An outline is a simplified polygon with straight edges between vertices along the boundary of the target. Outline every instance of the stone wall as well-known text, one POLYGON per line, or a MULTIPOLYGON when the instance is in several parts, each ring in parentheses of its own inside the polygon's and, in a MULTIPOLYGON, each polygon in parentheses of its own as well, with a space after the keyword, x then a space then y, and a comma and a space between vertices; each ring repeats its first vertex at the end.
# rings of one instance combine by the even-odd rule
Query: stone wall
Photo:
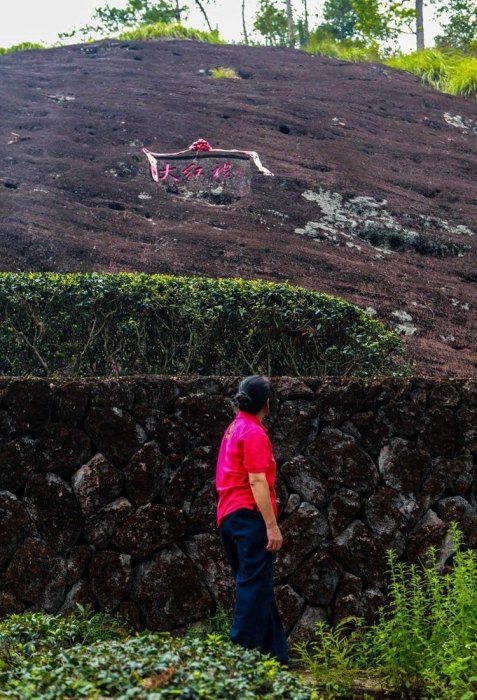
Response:
MULTIPOLYGON (((219 378, 181 379, 150 377, 113 380, 60 381, 0 379, 0 615, 31 609, 67 613, 78 602, 127 615, 135 625, 160 629, 175 628, 206 617, 218 604, 228 606, 232 600, 232 582, 220 548, 215 523, 214 466, 221 434, 233 415, 237 380, 219 378)), ((455 519, 463 530, 465 544, 477 549, 477 380, 362 380, 281 378, 275 382, 277 401, 269 425, 280 472, 278 491, 282 509, 284 545, 276 566, 277 597, 288 630, 295 641, 308 632, 317 619, 337 620, 349 614, 363 614, 369 621, 384 600, 386 581, 386 549, 393 547, 406 562, 424 560, 429 544, 437 547, 442 568, 453 554, 447 524, 455 519)))

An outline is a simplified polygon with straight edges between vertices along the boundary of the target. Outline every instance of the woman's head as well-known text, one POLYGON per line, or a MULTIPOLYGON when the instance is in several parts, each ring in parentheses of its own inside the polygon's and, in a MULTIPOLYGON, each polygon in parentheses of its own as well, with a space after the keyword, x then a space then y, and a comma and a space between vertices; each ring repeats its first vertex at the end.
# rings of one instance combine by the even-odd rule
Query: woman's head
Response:
POLYGON ((241 381, 237 395, 235 397, 240 410, 255 415, 261 411, 265 406, 268 400, 272 398, 272 388, 268 379, 262 376, 256 375, 247 377, 241 381))

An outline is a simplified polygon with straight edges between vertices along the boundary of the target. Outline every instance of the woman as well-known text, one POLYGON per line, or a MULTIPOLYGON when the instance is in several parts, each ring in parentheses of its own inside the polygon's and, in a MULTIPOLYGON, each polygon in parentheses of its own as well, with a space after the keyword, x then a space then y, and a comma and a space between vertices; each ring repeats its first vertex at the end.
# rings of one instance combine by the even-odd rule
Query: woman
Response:
POLYGON ((236 583, 236 602, 230 637, 232 641, 246 648, 256 648, 265 654, 269 654, 283 664, 289 664, 285 631, 280 620, 274 595, 273 572, 275 553, 280 550, 283 540, 277 521, 277 509, 275 488, 276 466, 270 441, 262 421, 270 412, 272 393, 270 382, 262 376, 251 376, 241 381, 236 399, 239 407, 237 416, 227 429, 222 440, 217 463, 216 486, 219 496, 217 516, 221 539, 236 583))

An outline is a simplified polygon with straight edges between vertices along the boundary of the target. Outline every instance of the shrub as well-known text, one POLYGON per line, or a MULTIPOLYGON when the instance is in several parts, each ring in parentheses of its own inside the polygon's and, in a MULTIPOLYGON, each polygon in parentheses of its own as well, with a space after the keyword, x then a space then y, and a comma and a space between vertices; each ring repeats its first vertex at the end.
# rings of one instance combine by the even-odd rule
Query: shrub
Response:
POLYGON ((166 38, 189 39, 216 44, 224 43, 219 37, 218 31, 207 32, 189 28, 179 24, 173 24, 158 22, 159 23, 145 24, 120 34, 117 38, 124 41, 137 40, 144 40, 166 38))
POLYGON ((318 35, 311 34, 307 43, 303 50, 308 53, 329 57, 352 62, 376 62, 381 60, 377 46, 367 46, 359 42, 347 41, 340 42, 336 41, 331 38, 324 38, 318 35))
POLYGON ((2 698, 34 698, 38 700, 63 700, 67 698, 88 698, 113 697, 119 700, 150 697, 159 700, 175 697, 185 700, 199 698, 219 700, 250 700, 260 697, 270 700, 317 700, 316 694, 276 662, 263 656, 257 651, 249 651, 232 644, 218 635, 174 637, 169 634, 146 632, 127 636, 115 618, 105 615, 86 615, 80 611, 79 615, 67 619, 38 613, 14 616, 0 624, 0 681, 2 698), (12 638, 23 649, 14 657, 8 655, 12 638), (88 624, 96 632, 83 639, 88 624), (33 630, 34 644, 28 642, 30 630, 33 630))
POLYGON ((0 55, 2 55, 30 50, 44 49, 46 47, 43 45, 38 43, 25 42, 5 48, 0 47, 0 55))
POLYGON ((389 553, 390 575, 389 606, 381 612, 378 624, 366 628, 362 620, 348 619, 332 630, 324 622, 317 625, 317 640, 308 646, 300 645, 299 650, 303 659, 311 669, 319 687, 328 690, 332 697, 339 697, 363 687, 363 673, 367 678, 367 687, 373 686, 383 692, 410 698, 445 698, 449 700, 472 700, 477 694, 477 554, 473 551, 463 551, 460 544, 461 536, 454 523, 450 528, 455 550, 453 569, 444 577, 438 571, 435 552, 431 551, 431 565, 424 568, 397 562, 395 554, 389 553))
POLYGON ((399 336, 368 316, 365 311, 339 298, 288 285, 236 279, 215 279, 127 273, 114 274, 0 273, 0 374, 9 375, 37 374, 42 375, 60 374, 73 376, 150 373, 185 374, 239 374, 257 372, 275 375, 346 375, 395 374, 404 372, 397 359, 403 350, 399 336))

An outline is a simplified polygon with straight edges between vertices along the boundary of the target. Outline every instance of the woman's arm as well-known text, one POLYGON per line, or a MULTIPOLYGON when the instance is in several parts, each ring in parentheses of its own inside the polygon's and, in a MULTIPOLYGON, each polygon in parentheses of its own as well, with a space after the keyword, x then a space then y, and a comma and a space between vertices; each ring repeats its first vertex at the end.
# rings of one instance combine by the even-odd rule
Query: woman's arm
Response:
POLYGON ((283 541, 282 535, 277 523, 276 517, 271 503, 269 486, 266 478, 266 474, 264 473, 249 473, 249 480, 253 495, 258 508, 264 520, 266 526, 268 542, 266 547, 268 551, 277 552, 281 548, 283 541))

